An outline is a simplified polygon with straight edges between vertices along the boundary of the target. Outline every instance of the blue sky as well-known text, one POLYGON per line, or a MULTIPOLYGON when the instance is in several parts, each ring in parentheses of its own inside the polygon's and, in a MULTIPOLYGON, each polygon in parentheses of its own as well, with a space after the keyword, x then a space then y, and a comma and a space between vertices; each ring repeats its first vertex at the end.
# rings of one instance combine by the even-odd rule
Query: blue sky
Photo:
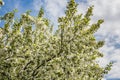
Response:
MULTIPOLYGON (((106 77, 105 80, 120 80, 120 67, 119 69, 120 63, 120 28, 120 0, 76 0, 77 3, 79 3, 78 8, 78 13, 82 13, 84 14, 87 9, 90 5, 94 5, 94 9, 93 13, 94 15, 91 22, 92 23, 96 22, 99 19, 104 19, 105 21, 102 25, 100 29, 95 34, 96 38, 99 40, 105 40, 105 45, 99 50, 104 53, 104 57, 100 59, 99 60, 100 65, 104 67, 109 61, 113 61, 117 62, 113 65, 112 69, 106 77)), ((44 7, 45 11, 45 17, 48 17, 55 26, 55 31, 57 28, 57 18, 64 15, 65 8, 68 0, 3 0, 5 3, 5 5, 0 8, 0 16, 8 12, 8 11, 12 11, 14 9, 18 9, 18 11, 15 15, 19 17, 20 15, 28 10, 32 10, 31 16, 32 15, 36 16, 41 6, 44 7)), ((2 26, 3 22, 0 22, 0 27, 2 26)))

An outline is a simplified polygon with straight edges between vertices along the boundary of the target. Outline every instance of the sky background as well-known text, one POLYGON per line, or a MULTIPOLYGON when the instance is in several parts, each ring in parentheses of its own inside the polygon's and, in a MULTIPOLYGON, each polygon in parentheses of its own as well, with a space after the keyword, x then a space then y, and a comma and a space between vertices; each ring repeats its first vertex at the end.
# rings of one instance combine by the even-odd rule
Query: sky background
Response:
MULTIPOLYGON (((97 21, 99 19, 104 19, 105 21, 101 26, 101 27, 95 34, 96 39, 99 40, 103 40, 105 41, 105 45, 99 50, 104 53, 104 57, 100 59, 99 60, 100 65, 104 67, 105 65, 111 61, 113 61, 115 62, 113 66, 111 71, 110 71, 108 75, 105 76, 104 80, 120 80, 120 0, 77 0, 75 1, 79 4, 78 7, 78 13, 83 13, 84 15, 87 9, 90 5, 94 5, 93 15, 91 23, 93 23, 97 21)), ((64 15, 64 12, 66 8, 66 5, 69 0, 3 0, 5 4, 0 9, 0 16, 1 16, 6 13, 13 10, 14 9, 18 9, 18 11, 16 14, 17 17, 20 17, 20 15, 28 10, 32 10, 32 11, 31 15, 36 16, 41 6, 44 8, 45 12, 45 17, 49 18, 54 25, 55 26, 54 30, 58 29, 57 28, 57 18, 64 15)), ((4 22, 0 22, 0 27, 2 27, 3 23, 4 22)))

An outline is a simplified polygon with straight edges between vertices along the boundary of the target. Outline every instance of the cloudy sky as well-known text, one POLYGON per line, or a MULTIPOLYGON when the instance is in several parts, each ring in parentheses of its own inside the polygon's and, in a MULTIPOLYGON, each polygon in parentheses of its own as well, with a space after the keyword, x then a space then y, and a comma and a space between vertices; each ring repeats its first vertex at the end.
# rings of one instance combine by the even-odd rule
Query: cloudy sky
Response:
MULTIPOLYGON (((104 57, 99 61, 100 65, 104 67, 108 62, 113 61, 115 62, 113 66, 111 71, 110 71, 108 75, 106 75, 105 79, 108 80, 120 80, 120 34, 120 0, 77 0, 75 1, 79 4, 78 7, 78 13, 82 13, 84 14, 89 6, 92 5, 94 5, 94 12, 93 10, 94 17, 93 15, 91 23, 95 22, 99 19, 104 19, 105 21, 101 26, 101 28, 95 34, 97 40, 105 40, 105 45, 99 50, 104 53, 104 57)), ((8 12, 9 11, 11 11, 16 8, 19 12, 15 15, 17 16, 21 16, 20 15, 28 10, 32 10, 32 11, 31 15, 36 16, 41 6, 44 8, 45 12, 45 17, 46 17, 53 21, 51 21, 55 26, 55 31, 57 28, 57 18, 64 15, 65 8, 67 3, 70 0, 4 0, 5 5, 1 7, 0 10, 0 15, 2 15, 8 12)), ((1 28, 3 24, 2 22, 1 22, 0 23, 1 28)))

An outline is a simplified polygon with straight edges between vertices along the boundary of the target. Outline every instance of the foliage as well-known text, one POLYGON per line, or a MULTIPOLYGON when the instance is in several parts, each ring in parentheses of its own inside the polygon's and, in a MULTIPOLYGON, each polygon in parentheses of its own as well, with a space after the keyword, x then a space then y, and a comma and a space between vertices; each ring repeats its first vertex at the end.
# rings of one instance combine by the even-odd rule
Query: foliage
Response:
POLYGON ((4 2, 1 0, 0 1, 0 8, 3 4, 4 6, 4 2))
POLYGON ((103 20, 98 20, 95 24, 89 25, 91 18, 92 14, 93 6, 89 7, 85 15, 80 14, 76 14, 77 10, 77 5, 74 0, 70 0, 67 5, 67 9, 65 12, 65 16, 58 19, 58 24, 59 24, 58 28, 59 29, 54 32, 53 30, 53 26, 49 23, 49 20, 43 17, 44 13, 42 7, 37 17, 30 16, 30 11, 28 11, 22 15, 20 19, 13 18, 15 14, 15 10, 6 14, 0 18, 5 22, 5 23, 3 28, 0 28, 0 80, 101 80, 104 76, 111 69, 112 63, 108 64, 105 68, 99 66, 99 64, 94 60, 99 57, 103 57, 103 54, 98 51, 98 49, 104 45, 104 41, 96 41, 96 40, 93 34, 99 29, 101 23, 103 23, 103 20))

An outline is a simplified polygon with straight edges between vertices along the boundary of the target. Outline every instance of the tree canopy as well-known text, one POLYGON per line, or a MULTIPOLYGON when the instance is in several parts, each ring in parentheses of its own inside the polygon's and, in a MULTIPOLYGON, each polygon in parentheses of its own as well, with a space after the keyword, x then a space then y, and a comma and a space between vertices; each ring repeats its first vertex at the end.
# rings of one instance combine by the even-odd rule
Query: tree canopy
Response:
POLYGON ((81 14, 76 14, 77 10, 77 5, 78 5, 74 0, 70 0, 67 5, 67 8, 65 12, 65 16, 58 18, 58 29, 55 31, 53 31, 53 26, 48 19, 43 17, 45 11, 41 8, 38 15, 34 17, 30 15, 30 11, 25 12, 27 13, 22 14, 20 19, 14 17, 16 10, 14 10, 11 12, 6 13, 5 15, 0 17, 0 19, 4 21, 4 27, 0 29, 0 80, 101 80, 104 76, 111 69, 112 63, 109 63, 106 67, 102 67, 96 62, 96 58, 103 57, 103 54, 99 52, 99 48, 100 48, 104 45, 104 41, 97 41, 95 38, 94 34, 99 28, 103 21, 102 19, 98 20, 95 24, 90 24, 91 16, 92 16, 93 6, 89 7, 85 15, 81 14))
POLYGON ((0 6, 4 5, 4 2, 1 0, 0 1, 0 6))

